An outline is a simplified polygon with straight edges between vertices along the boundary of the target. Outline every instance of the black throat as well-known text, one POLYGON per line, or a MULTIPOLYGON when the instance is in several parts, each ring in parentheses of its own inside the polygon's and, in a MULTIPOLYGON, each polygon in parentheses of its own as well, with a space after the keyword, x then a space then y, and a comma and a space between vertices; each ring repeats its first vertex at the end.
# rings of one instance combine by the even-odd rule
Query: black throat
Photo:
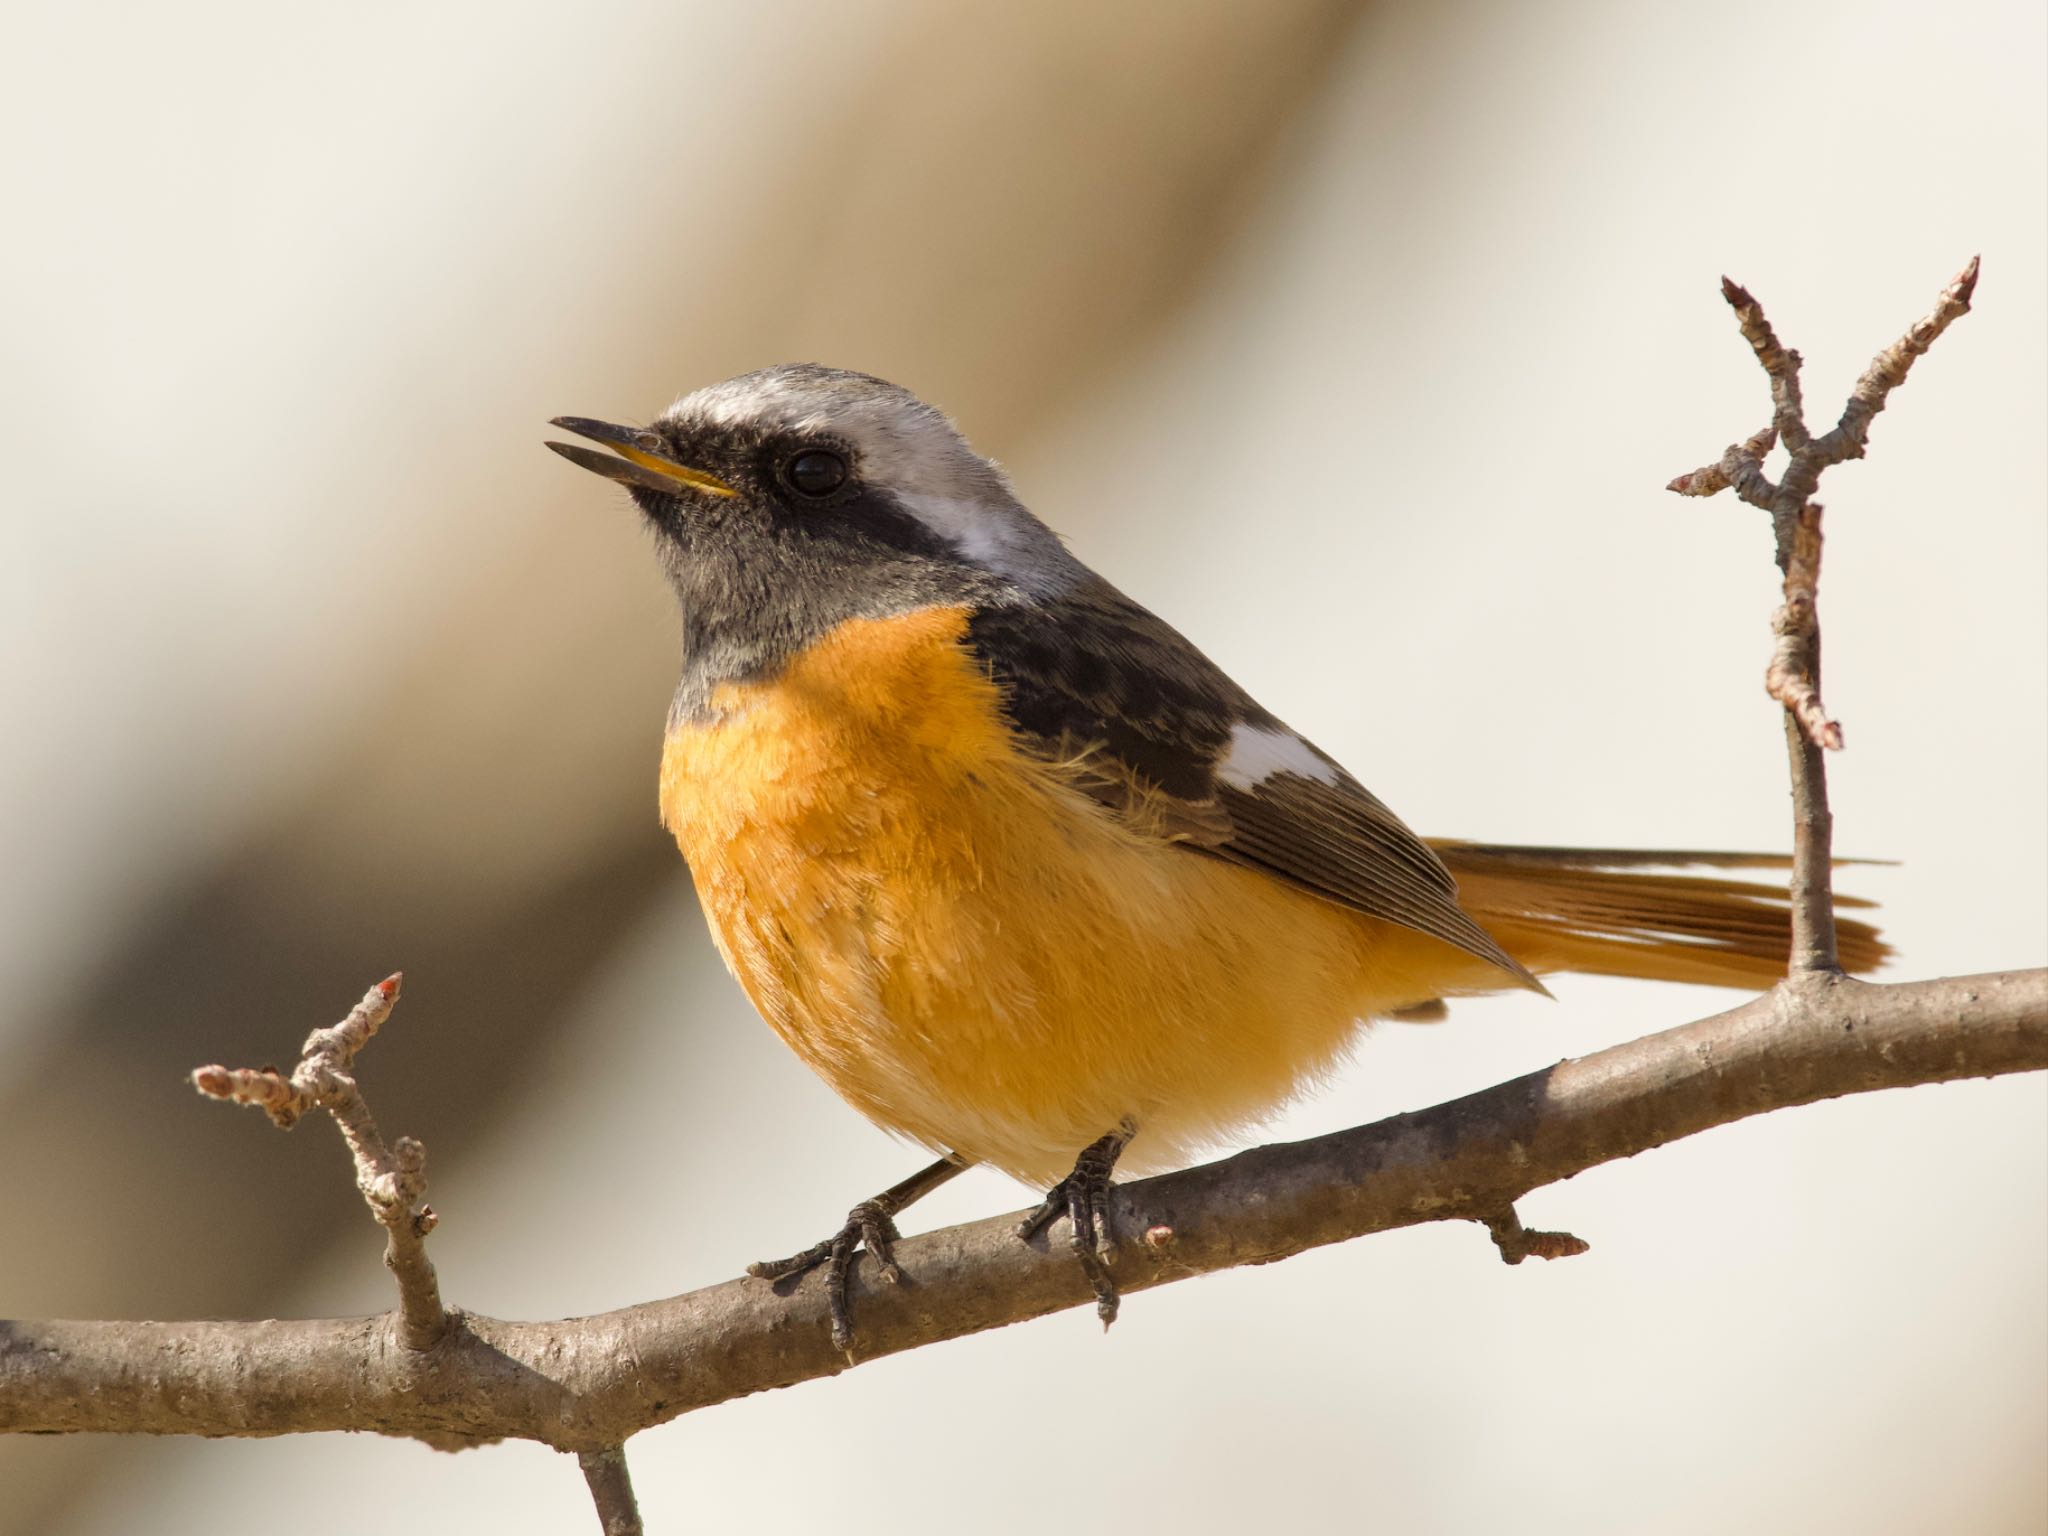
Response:
POLYGON ((713 718, 712 694, 720 684, 771 679, 795 658, 848 620, 886 618, 933 606, 1004 607, 1023 596, 1011 582, 964 562, 953 545, 883 498, 870 504, 835 507, 831 516, 813 520, 788 517, 746 504, 694 507, 683 517, 666 508, 648 508, 665 571, 677 595, 682 623, 682 675, 670 710, 669 728, 713 718))

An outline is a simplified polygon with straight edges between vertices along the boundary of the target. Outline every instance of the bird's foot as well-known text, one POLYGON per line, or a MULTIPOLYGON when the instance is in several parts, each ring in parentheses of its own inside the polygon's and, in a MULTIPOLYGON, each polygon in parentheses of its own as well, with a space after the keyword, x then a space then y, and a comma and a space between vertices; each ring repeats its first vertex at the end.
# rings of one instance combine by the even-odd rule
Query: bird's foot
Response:
POLYGON ((1116 1242, 1108 1200, 1115 1163, 1138 1129, 1127 1116, 1115 1131, 1088 1145, 1079 1155, 1072 1171, 1048 1192, 1039 1206, 1018 1225, 1017 1236, 1028 1241, 1064 1213, 1070 1219, 1070 1248, 1095 1292, 1097 1314, 1106 1330, 1117 1316, 1120 1298, 1109 1267, 1114 1263, 1116 1242))
POLYGON ((841 1229, 820 1243, 785 1259, 748 1264, 746 1273, 758 1279, 780 1280, 824 1265, 831 1343, 852 1363, 854 1359, 849 1283, 855 1256, 864 1248, 875 1260, 884 1279, 893 1285, 903 1283, 906 1275, 893 1256, 893 1246, 902 1236, 893 1218, 907 1206, 962 1171, 968 1163, 948 1156, 872 1199, 854 1205, 841 1229))
POLYGON ((853 1334, 848 1296, 848 1285, 854 1257, 863 1248, 874 1257, 885 1281, 900 1284, 904 1273, 893 1257, 893 1244, 901 1236, 892 1215, 878 1198, 861 1202, 850 1211, 845 1225, 830 1237, 808 1249, 784 1259, 748 1264, 746 1273, 759 1279, 778 1280, 824 1265, 831 1337, 834 1347, 851 1359, 853 1334))

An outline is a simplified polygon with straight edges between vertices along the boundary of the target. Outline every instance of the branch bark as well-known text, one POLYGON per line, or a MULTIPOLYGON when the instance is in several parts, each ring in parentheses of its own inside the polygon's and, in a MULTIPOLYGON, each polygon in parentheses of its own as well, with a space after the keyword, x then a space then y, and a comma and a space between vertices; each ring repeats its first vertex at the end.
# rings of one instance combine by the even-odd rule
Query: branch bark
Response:
MULTIPOLYGON (((1421 1111, 1311 1141, 1276 1145, 1115 1190, 1117 1230, 1136 1235, 1118 1254, 1119 1285, 1128 1292, 1386 1230, 1444 1219, 1496 1224, 1522 1195, 1595 1166, 1756 1114, 1856 1092, 2048 1068, 2048 969, 1880 986, 1827 975, 1796 977, 1744 1006, 1421 1111)), ((823 1281, 811 1277, 789 1291, 750 1278, 585 1319, 524 1324, 453 1312, 444 1338, 425 1352, 401 1347, 392 1316, 322 1321, 214 1322, 57 1322, 0 1324, 0 1430, 261 1436, 318 1430, 368 1430, 458 1445, 521 1436, 577 1453, 606 1453, 633 1433, 719 1401, 846 1370, 829 1337, 823 1281)), ((897 1251, 912 1284, 875 1284, 876 1266, 863 1258, 854 1278, 863 1355, 876 1357, 1093 1302, 1093 1291, 1061 1246, 1017 1242, 1012 1214, 905 1240, 897 1251)))

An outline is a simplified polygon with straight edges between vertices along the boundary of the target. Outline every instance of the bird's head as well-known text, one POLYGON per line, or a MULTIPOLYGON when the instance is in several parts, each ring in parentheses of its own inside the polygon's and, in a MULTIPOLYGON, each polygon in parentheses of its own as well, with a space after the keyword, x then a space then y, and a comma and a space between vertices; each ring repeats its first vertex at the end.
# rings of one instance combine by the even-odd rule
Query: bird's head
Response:
POLYGON ((892 588, 1010 587, 1025 595, 1055 591, 1075 580, 1079 567, 1056 536, 1019 504, 1001 470, 973 450, 944 415, 906 390, 865 374, 808 365, 784 365, 740 376, 683 396, 649 426, 634 428, 572 416, 553 423, 612 451, 550 442, 564 458, 626 486, 650 523, 686 604, 704 596, 703 583, 737 581, 749 588, 785 580, 884 599, 892 588))

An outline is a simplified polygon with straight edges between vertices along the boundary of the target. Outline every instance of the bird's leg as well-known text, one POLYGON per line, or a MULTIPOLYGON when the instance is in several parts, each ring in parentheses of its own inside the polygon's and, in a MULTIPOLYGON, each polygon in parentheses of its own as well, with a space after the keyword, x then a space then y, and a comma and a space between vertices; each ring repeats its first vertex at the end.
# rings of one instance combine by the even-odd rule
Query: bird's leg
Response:
POLYGON ((1071 1172, 1048 1192, 1041 1204, 1020 1223, 1016 1235, 1028 1241, 1064 1212, 1070 1219, 1070 1246, 1096 1294, 1096 1311, 1105 1329, 1116 1319, 1120 1295, 1108 1268, 1115 1258, 1115 1238, 1108 1207, 1111 1176, 1119 1156, 1137 1132, 1136 1122, 1126 1116, 1114 1131, 1083 1148, 1071 1172))
POLYGON ((951 1153, 880 1194, 853 1207, 840 1231, 810 1248, 783 1260, 749 1264, 747 1274, 770 1281, 801 1273, 824 1263, 832 1343, 852 1359, 852 1329, 847 1286, 855 1254, 864 1247, 875 1259, 885 1280, 900 1284, 905 1275, 893 1256, 893 1244, 901 1237, 894 1219, 900 1212, 971 1166, 971 1161, 951 1153))

